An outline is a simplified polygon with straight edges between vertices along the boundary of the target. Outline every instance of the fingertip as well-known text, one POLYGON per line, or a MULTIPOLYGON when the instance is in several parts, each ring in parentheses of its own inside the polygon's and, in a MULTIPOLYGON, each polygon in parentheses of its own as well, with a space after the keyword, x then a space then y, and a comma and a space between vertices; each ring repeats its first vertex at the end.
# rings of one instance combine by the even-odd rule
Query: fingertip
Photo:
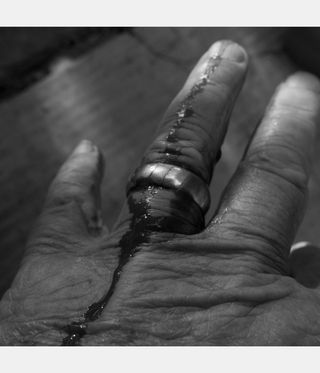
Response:
POLYGON ((272 99, 268 108, 273 113, 282 112, 283 110, 290 109, 290 117, 292 120, 294 116, 298 117, 300 115, 307 119, 307 122, 311 122, 313 123, 318 122, 320 113, 320 82, 318 78, 311 74, 304 72, 298 72, 288 77, 283 83, 281 83, 278 87, 272 99))
POLYGON ((235 62, 239 63, 243 63, 247 62, 248 58, 248 56, 244 48, 237 43, 232 41, 233 40, 220 40, 211 45, 211 46, 208 51, 208 54, 213 58, 221 57, 221 58, 235 62))
POLYGON ((298 71, 288 77, 284 84, 288 87, 293 88, 310 90, 316 93, 320 93, 320 80, 314 75, 310 73, 303 71, 298 71))
POLYGON ((82 140, 61 167, 50 186, 47 196, 45 207, 46 212, 50 215, 54 214, 55 218, 63 223, 66 219, 70 222, 65 226, 81 227, 84 222, 88 232, 93 236, 100 232, 102 223, 100 211, 101 205, 101 198, 100 191, 103 174, 103 157, 98 147, 88 140, 82 140))
POLYGON ((84 139, 80 141, 80 142, 76 147, 73 152, 73 154, 80 154, 92 152, 96 152, 98 150, 97 146, 93 145, 95 144, 89 140, 85 139, 84 139))
POLYGON ((65 162, 63 163, 51 185, 49 194, 64 194, 69 195, 87 193, 91 193, 91 189, 92 184, 99 186, 103 176, 104 163, 102 154, 96 145, 92 142, 88 140, 82 140, 76 147, 65 162))
POLYGON ((221 77, 222 81, 224 82, 228 81, 230 86, 236 85, 234 82, 239 80, 239 77, 244 77, 248 66, 248 56, 244 48, 237 43, 230 40, 218 40, 212 44, 204 55, 200 59, 190 74, 185 84, 185 89, 190 89, 193 85, 198 83, 203 77, 215 71, 218 65, 223 70, 221 77), (229 78, 233 80, 233 82, 229 82, 229 78))
POLYGON ((89 162, 98 169, 100 175, 103 177, 104 171, 104 158, 101 150, 91 141, 83 138, 70 155, 69 159, 72 164, 76 163, 79 167, 83 166, 89 162))

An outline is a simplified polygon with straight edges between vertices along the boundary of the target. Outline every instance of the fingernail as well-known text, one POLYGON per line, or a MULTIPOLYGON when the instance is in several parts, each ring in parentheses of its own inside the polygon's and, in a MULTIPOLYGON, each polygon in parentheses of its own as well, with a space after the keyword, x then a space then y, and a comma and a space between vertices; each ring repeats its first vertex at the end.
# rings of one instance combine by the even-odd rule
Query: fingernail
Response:
POLYGON ((88 140, 82 140, 75 149, 74 152, 78 154, 91 152, 95 150, 96 148, 92 142, 88 140))
POLYGON ((238 44, 228 40, 224 40, 226 41, 219 41, 214 44, 210 49, 210 55, 214 57, 220 56, 224 59, 227 59, 236 62, 240 63, 245 61, 247 57, 247 55, 244 49, 238 44))
POLYGON ((312 246, 312 244, 310 242, 306 241, 302 241, 297 243, 296 243, 292 245, 291 250, 292 251, 300 249, 308 246, 312 246))

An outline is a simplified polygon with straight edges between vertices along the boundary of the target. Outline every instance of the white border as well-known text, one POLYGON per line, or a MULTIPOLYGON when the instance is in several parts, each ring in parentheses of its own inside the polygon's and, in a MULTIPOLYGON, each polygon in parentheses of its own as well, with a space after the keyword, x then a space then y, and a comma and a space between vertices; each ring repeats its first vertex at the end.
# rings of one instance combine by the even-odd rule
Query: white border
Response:
POLYGON ((301 373, 314 370, 317 365, 319 351, 319 347, 283 347, 279 348, 273 347, 90 347, 13 347, 9 348, 3 347, 0 351, 1 366, 3 371, 18 372, 75 373, 110 372, 119 373, 123 372, 156 373, 207 373, 220 372, 243 373, 297 372, 301 373))
POLYGON ((316 0, 304 0, 303 2, 295 0, 289 1, 271 0, 267 1, 257 0, 160 0, 92 0, 88 1, 78 0, 9 0, 0 2, 0 25, 5 26, 144 26, 303 26, 307 25, 315 26, 320 24, 319 13, 316 0))
MULTIPOLYGON (((6 2, 0 0, 0 26, 307 26, 316 26, 320 24, 319 14, 316 1, 305 0, 299 3, 289 2, 285 3, 278 0, 263 1, 230 1, 222 0, 218 1, 190 0, 179 1, 127 0, 100 1, 92 0, 87 2, 64 0, 49 1, 45 0, 13 0, 6 2)), ((317 365, 319 347, 300 348, 251 348, 230 347, 212 348, 193 347, 149 348, 110 348, 106 347, 52 348, 48 347, 38 348, 0 347, 0 360, 3 371, 17 372, 19 371, 48 373, 71 372, 92 372, 99 371, 152 373, 191 372, 220 372, 260 372, 302 372, 317 365)))

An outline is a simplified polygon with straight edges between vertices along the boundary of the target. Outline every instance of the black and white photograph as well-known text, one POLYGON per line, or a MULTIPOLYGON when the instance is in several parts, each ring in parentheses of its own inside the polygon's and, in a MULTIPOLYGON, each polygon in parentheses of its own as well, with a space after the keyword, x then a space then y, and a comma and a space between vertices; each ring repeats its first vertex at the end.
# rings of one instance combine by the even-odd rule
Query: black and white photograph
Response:
POLYGON ((232 347, 320 346, 320 28, 313 26, 215 26, 209 26, 66 26, 0 27, 0 201, 0 346, 15 347, 57 347, 64 352, 85 347, 232 347))

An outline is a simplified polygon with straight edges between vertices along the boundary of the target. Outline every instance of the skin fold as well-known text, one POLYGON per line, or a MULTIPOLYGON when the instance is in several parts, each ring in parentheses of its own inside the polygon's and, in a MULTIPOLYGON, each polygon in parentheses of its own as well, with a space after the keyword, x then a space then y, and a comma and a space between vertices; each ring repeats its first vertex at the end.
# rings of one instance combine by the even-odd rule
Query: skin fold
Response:
MULTIPOLYGON (((305 208, 313 142, 319 121, 319 103, 320 84, 314 76, 301 72, 293 75, 278 87, 240 163, 221 200, 215 215, 205 227, 202 210, 181 190, 177 191, 149 183, 133 185, 118 221, 110 233, 100 219, 100 187, 104 166, 100 151, 89 140, 82 141, 60 169, 50 188, 43 211, 29 239, 23 261, 12 285, 0 302, 0 345, 61 345, 67 339, 73 345, 320 345, 320 299, 318 267, 319 252, 316 246, 303 245, 290 253, 290 249, 305 208), (88 306, 98 304, 100 310, 96 317, 86 317, 88 306)), ((233 105, 245 79, 249 59, 242 47, 230 41, 221 41, 214 44, 195 66, 184 86, 170 105, 161 122, 154 141, 146 151, 140 166, 157 162, 172 164, 192 172, 209 185, 227 128, 233 105)))

